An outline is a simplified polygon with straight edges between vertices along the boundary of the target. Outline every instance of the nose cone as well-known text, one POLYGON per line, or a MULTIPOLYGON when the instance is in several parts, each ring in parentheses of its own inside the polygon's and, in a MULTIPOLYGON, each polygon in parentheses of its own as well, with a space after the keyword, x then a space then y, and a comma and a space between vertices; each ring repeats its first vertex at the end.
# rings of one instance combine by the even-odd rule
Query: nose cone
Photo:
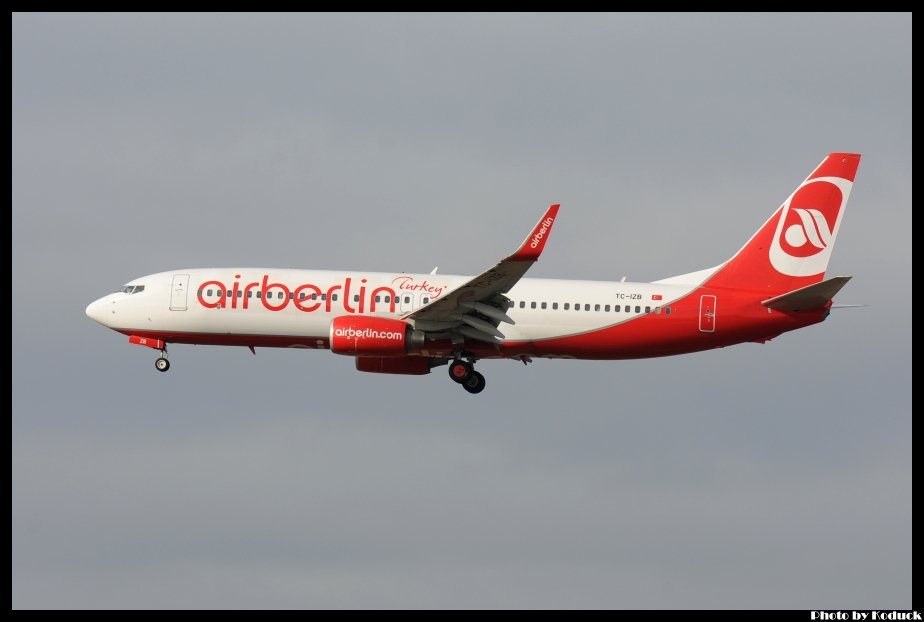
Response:
POLYGON ((86 307, 86 315, 90 318, 99 323, 105 325, 106 316, 105 318, 106 306, 105 299, 98 299, 86 307))

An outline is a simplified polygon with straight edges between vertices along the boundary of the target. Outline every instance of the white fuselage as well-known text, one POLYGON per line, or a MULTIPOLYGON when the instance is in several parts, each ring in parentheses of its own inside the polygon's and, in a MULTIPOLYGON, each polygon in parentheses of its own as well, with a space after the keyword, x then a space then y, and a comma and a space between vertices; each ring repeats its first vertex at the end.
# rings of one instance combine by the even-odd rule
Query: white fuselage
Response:
MULTIPOLYGON (((144 286, 140 293, 113 293, 89 305, 87 312, 94 320, 123 333, 151 331, 206 336, 267 336, 296 338, 292 344, 307 347, 326 347, 331 320, 338 315, 355 314, 400 318, 466 283, 471 277, 455 275, 372 273, 281 269, 242 268, 238 269, 186 269, 154 274, 129 282, 127 287, 144 286)), ((514 304, 506 313, 517 323, 503 327, 507 341, 535 341, 590 331, 625 322, 663 306, 689 293, 691 287, 660 284, 523 278, 506 295, 514 304)))

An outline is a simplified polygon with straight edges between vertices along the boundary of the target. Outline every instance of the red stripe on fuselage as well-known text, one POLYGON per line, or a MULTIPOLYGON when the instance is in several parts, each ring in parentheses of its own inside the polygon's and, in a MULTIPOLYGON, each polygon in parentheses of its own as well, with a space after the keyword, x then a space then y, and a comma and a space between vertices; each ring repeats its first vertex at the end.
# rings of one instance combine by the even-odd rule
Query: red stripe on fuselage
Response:
POLYGON ((750 294, 718 289, 699 289, 686 297, 664 305, 659 314, 653 311, 625 322, 583 334, 527 342, 505 343, 505 349, 517 350, 519 354, 601 360, 635 359, 676 355, 717 348, 752 341, 764 341, 780 334, 823 321, 828 313, 827 308, 793 313, 770 311, 750 294), (703 295, 716 296, 715 332, 700 331, 700 300, 703 295), (663 310, 670 306, 670 315, 663 310))
MULTIPOLYGON (((480 358, 503 358, 523 355, 608 360, 660 357, 706 350, 751 341, 764 341, 783 333, 823 321, 829 312, 827 308, 791 313, 767 310, 753 294, 715 288, 700 288, 687 296, 661 306, 661 313, 651 312, 613 325, 579 334, 528 341, 506 341, 501 347, 470 340, 464 348, 480 358), (700 302, 703 295, 716 296, 715 332, 700 331, 700 302), (665 307, 670 307, 670 315, 665 312, 665 307)), ((169 343, 260 347, 329 349, 328 338, 305 336, 175 332, 128 329, 118 329, 121 333, 162 340, 169 343)), ((458 346, 448 341, 428 342, 426 349, 408 354, 439 358, 450 358, 458 346)), ((586 313, 582 311, 561 311, 561 313, 586 313)))
POLYGON ((283 348, 289 347, 319 349, 326 349, 330 346, 328 339, 302 336, 274 335, 247 335, 241 334, 159 331, 128 329, 117 329, 120 333, 155 339, 160 339, 168 343, 202 345, 270 347, 283 348))

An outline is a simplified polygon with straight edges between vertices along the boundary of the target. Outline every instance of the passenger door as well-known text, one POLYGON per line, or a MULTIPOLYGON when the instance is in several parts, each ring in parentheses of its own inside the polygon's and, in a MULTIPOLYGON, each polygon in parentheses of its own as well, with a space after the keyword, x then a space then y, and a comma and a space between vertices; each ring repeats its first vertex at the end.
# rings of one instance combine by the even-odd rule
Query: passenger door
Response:
POLYGON ((716 295, 702 295, 700 303, 699 328, 701 332, 711 333, 715 332, 716 312, 716 295))
POLYGON ((170 311, 187 311, 187 294, 189 279, 189 274, 177 274, 173 276, 171 291, 170 311))

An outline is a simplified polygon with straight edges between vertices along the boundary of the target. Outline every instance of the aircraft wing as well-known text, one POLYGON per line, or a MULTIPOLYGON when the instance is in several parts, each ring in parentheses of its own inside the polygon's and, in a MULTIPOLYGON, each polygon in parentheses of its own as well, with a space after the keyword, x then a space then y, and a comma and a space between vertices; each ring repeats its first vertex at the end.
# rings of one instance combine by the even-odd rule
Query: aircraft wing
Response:
POLYGON ((512 288, 538 259, 546 244, 559 209, 559 204, 553 204, 535 226, 516 252, 444 296, 406 315, 402 319, 412 323, 416 329, 431 333, 445 333, 448 338, 467 337, 490 343, 497 343, 505 337, 498 327, 500 323, 515 324, 505 313, 512 304, 504 294, 512 288))

